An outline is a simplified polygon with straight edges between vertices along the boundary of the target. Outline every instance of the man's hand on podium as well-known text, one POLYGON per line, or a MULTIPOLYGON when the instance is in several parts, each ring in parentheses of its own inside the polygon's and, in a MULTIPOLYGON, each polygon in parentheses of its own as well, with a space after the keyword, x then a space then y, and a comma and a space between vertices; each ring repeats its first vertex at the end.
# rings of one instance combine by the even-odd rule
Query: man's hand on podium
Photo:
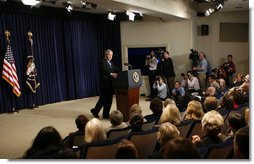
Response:
POLYGON ((117 78, 117 73, 112 73, 110 74, 113 78, 117 78))

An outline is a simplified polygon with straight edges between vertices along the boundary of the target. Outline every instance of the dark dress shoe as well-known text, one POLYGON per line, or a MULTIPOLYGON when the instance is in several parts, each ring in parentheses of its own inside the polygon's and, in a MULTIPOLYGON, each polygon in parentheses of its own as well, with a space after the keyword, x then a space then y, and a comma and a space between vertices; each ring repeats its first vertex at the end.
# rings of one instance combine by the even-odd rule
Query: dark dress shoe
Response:
POLYGON ((97 114, 94 110, 94 108, 90 110, 90 111, 95 118, 99 118, 98 112, 97 114))

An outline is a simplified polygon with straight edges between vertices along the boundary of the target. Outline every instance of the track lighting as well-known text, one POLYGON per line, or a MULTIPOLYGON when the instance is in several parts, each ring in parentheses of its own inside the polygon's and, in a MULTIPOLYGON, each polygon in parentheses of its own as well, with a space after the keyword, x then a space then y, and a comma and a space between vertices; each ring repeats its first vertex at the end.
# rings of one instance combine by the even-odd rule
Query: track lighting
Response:
POLYGON ((129 20, 134 21, 135 17, 135 14, 133 12, 127 11, 126 10, 126 15, 130 16, 129 17, 129 20))
POLYGON ((107 20, 112 20, 113 22, 114 18, 115 20, 116 14, 114 14, 111 10, 108 14, 107 18, 109 19, 107 20))

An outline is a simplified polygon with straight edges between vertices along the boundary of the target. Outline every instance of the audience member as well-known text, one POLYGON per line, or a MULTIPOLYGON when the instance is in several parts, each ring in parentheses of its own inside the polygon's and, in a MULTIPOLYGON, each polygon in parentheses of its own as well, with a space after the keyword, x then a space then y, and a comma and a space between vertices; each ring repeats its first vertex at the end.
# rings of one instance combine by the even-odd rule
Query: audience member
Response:
POLYGON ((186 112, 184 116, 184 120, 202 120, 204 114, 202 105, 199 101, 195 100, 193 100, 189 102, 187 107, 186 112))
POLYGON ((168 104, 170 105, 166 105, 168 106, 164 109, 159 121, 160 124, 167 122, 169 122, 175 125, 176 126, 180 124, 181 122, 181 116, 178 108, 174 105, 168 104))
POLYGON ((250 111, 248 107, 247 109, 245 109, 244 117, 246 122, 246 125, 249 126, 249 121, 250 123, 249 118, 249 111, 250 111))
POLYGON ((232 55, 228 55, 227 58, 228 61, 224 63, 221 67, 223 70, 224 68, 225 74, 226 72, 226 77, 225 82, 226 80, 226 85, 230 88, 232 87, 233 83, 233 74, 235 73, 236 69, 236 67, 234 63, 233 62, 233 57, 232 55))
POLYGON ((129 125, 125 122, 123 122, 123 117, 122 113, 118 110, 115 110, 110 113, 110 117, 109 117, 111 125, 110 127, 106 129, 106 134, 109 130, 114 129, 121 129, 126 127, 129 125))
POLYGON ((75 134, 76 135, 84 135, 85 127, 87 123, 90 120, 84 115, 80 115, 75 119, 75 123, 78 130, 75 132, 68 133, 70 134, 63 140, 66 145, 68 145, 68 147, 72 148, 74 141, 75 134))
POLYGON ((205 113, 206 112, 213 110, 216 110, 218 106, 218 102, 216 98, 212 96, 207 96, 209 97, 206 97, 203 104, 204 104, 205 113))
POLYGON ((208 87, 214 87, 216 90, 219 89, 219 84, 216 80, 215 76, 213 75, 209 75, 208 78, 208 87))
POLYGON ((63 144, 61 137, 59 133, 55 128, 51 126, 47 126, 47 127, 42 128, 37 135, 34 140, 31 147, 24 153, 23 158, 26 159, 59 159, 77 158, 76 154, 70 149, 63 144))
POLYGON ((239 129, 246 126, 246 122, 244 118, 241 114, 235 112, 231 112, 228 117, 227 120, 227 122, 225 123, 227 123, 229 128, 227 129, 226 136, 231 137, 233 137, 238 129, 239 129))
POLYGON ((85 143, 94 143, 99 142, 105 140, 106 140, 107 136, 106 138, 106 133, 102 124, 101 121, 95 118, 91 119, 86 125, 85 130, 85 138, 84 136, 85 143))
POLYGON ((179 137, 180 133, 175 125, 172 124, 168 122, 167 122, 160 124, 159 130, 157 134, 157 140, 159 144, 160 148, 158 152, 148 156, 148 158, 155 159, 163 159, 163 156, 165 148, 167 142, 174 138, 179 137))
POLYGON ((242 84, 244 81, 243 75, 242 74, 238 74, 235 78, 234 82, 233 83, 233 87, 239 87, 241 84, 242 86, 242 84))
POLYGON ((224 120, 223 118, 217 111, 213 110, 208 112, 207 112, 204 116, 201 122, 202 126, 203 135, 202 139, 201 137, 197 135, 193 135, 192 138, 192 143, 193 143, 198 147, 205 147, 209 145, 214 144, 221 143, 222 141, 222 139, 218 136, 221 131, 221 129, 224 124, 224 120))
POLYGON ((194 92, 200 92, 200 85, 197 77, 194 77, 193 73, 191 72, 193 71, 188 71, 187 74, 188 78, 187 83, 188 88, 187 86, 187 92, 190 94, 194 92))
POLYGON ((249 159, 249 146, 250 148, 249 141, 249 127, 243 127, 245 128, 241 128, 236 132, 234 140, 234 158, 241 159, 249 159))
POLYGON ((173 90, 172 89, 172 94, 171 98, 174 99, 178 107, 182 107, 181 106, 183 102, 183 99, 185 95, 185 91, 183 87, 180 86, 180 83, 181 82, 177 81, 175 82, 175 86, 173 90))
POLYGON ((176 105, 175 101, 173 99, 167 98, 164 102, 164 107, 165 107, 169 104, 176 105))
POLYGON ((216 98, 219 99, 228 91, 228 87, 226 86, 225 81, 224 79, 220 78, 219 81, 219 88, 216 90, 215 95, 216 98))
POLYGON ((201 157, 197 148, 194 144, 191 143, 188 139, 181 137, 177 137, 169 141, 166 145, 164 153, 164 159, 201 159, 201 157))
POLYGON ((162 113, 163 107, 163 103, 159 98, 155 98, 151 100, 150 104, 150 108, 153 113, 149 115, 146 115, 144 118, 148 121, 154 119, 156 119, 156 125, 158 121, 159 120, 162 113))
POLYGON ((138 158, 138 154, 137 150, 135 146, 131 141, 124 139, 118 144, 116 152, 116 157, 114 158, 119 159, 136 159, 138 158))
POLYGON ((134 132, 138 132, 142 131, 142 127, 144 122, 143 116, 141 114, 137 113, 132 113, 134 114, 131 114, 129 123, 131 127, 133 133, 134 132))

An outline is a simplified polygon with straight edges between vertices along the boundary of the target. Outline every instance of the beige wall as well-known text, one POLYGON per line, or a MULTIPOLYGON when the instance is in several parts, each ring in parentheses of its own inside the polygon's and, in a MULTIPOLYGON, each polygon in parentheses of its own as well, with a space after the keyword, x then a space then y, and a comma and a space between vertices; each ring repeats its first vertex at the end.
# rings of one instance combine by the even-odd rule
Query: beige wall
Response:
MULTIPOLYGON (((193 48, 199 51, 204 51, 207 55, 212 67, 216 67, 222 64, 225 60, 228 54, 232 54, 237 67, 237 72, 245 74, 249 72, 249 66, 248 68, 249 60, 249 48, 248 43, 241 43, 219 42, 219 23, 222 22, 248 22, 249 20, 248 13, 244 12, 237 13, 218 13, 213 15, 209 17, 201 18, 194 18, 190 20, 177 21, 173 22, 122 22, 121 25, 122 58, 123 62, 128 62, 127 47, 146 47, 155 46, 159 45, 166 46, 168 50, 171 54, 174 65, 176 76, 177 74, 176 80, 181 80, 180 75, 182 72, 186 72, 191 69, 191 62, 188 57, 189 57, 190 49, 193 48), (209 24, 209 36, 198 36, 197 27, 202 24, 209 24)), ((142 85, 141 92, 146 92, 146 87, 142 85)))
POLYGON ((249 17, 248 12, 238 12, 232 13, 226 12, 228 13, 217 13, 209 17, 201 18, 193 20, 193 24, 197 27, 201 25, 202 24, 208 24, 209 26, 209 35, 207 36, 201 36, 197 35, 197 30, 195 31, 196 35, 194 35, 194 44, 196 49, 200 51, 204 51, 207 54, 208 58, 212 65, 212 67, 216 67, 221 65, 226 61, 227 57, 228 54, 232 54, 237 68, 237 73, 241 73, 246 74, 249 72, 249 43, 247 42, 219 42, 219 27, 220 23, 248 23, 249 21, 249 17))

